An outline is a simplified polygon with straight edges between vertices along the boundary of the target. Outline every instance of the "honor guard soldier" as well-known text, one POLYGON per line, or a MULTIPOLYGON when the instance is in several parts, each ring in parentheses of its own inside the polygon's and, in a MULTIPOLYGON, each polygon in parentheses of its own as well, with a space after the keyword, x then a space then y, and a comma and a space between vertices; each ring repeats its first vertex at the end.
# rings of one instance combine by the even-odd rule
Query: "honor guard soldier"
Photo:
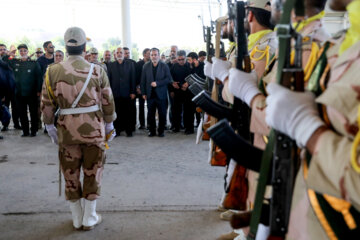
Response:
POLYGON ((98 65, 88 63, 83 56, 86 51, 86 37, 84 31, 77 27, 70 27, 65 33, 64 38, 67 51, 69 55, 66 61, 49 66, 46 73, 42 91, 42 103, 41 108, 48 133, 54 143, 58 143, 61 169, 65 179, 65 190, 66 198, 69 202, 73 221, 73 226, 77 229, 89 230, 101 222, 101 216, 96 213, 96 200, 100 195, 100 188, 103 168, 105 160, 105 151, 106 141, 111 141, 114 135, 113 122, 116 118, 113 96, 107 75, 104 69, 98 65), (54 126, 54 116, 57 108, 59 108, 59 116, 57 122, 57 130, 54 126), (82 186, 80 180, 81 165, 83 170, 84 178, 82 186))

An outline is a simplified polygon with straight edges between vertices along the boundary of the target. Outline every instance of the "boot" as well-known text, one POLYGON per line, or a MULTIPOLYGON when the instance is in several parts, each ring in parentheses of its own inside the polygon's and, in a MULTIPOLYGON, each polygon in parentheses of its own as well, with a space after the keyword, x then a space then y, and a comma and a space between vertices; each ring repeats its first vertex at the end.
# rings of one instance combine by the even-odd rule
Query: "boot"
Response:
POLYGON ((73 224, 73 225, 76 230, 80 230, 82 228, 83 216, 83 210, 81 204, 81 200, 79 199, 74 202, 70 201, 69 200, 70 209, 72 214, 73 224))
POLYGON ((84 213, 82 222, 83 228, 83 230, 90 230, 92 229, 102 221, 101 215, 96 213, 96 200, 91 201, 86 199, 85 198, 85 202, 84 213))

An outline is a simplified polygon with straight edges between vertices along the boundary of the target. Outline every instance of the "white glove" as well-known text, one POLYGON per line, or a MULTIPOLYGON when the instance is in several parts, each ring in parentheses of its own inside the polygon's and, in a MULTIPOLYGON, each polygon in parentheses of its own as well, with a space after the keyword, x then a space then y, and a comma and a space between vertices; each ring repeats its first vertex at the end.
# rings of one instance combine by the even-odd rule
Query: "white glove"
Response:
POLYGON ((212 74, 213 78, 216 78, 223 82, 225 81, 229 74, 229 69, 230 69, 232 65, 230 61, 224 61, 215 57, 212 58, 213 65, 212 70, 212 74))
POLYGON ((105 129, 106 139, 107 137, 106 141, 109 142, 113 140, 116 135, 116 131, 114 129, 113 122, 109 123, 106 123, 105 125, 105 129), (111 134, 111 135, 108 134, 112 133, 111 134))
POLYGON ((205 59, 204 74, 204 75, 210 78, 214 78, 212 76, 212 68, 213 64, 211 63, 206 60, 205 59))
POLYGON ((51 139, 53 143, 58 144, 58 139, 57 130, 55 126, 53 125, 55 124, 45 124, 45 129, 46 127, 47 132, 51 139))
POLYGON ((308 140, 316 130, 324 124, 324 123, 319 116, 313 93, 309 92, 294 92, 275 83, 270 83, 267 87, 267 91, 269 95, 266 99, 267 106, 266 109, 266 123, 270 126, 294 139, 299 147, 305 147, 308 140))
POLYGON ((257 85, 257 73, 254 71, 250 72, 252 73, 247 73, 234 68, 232 68, 229 72, 229 89, 232 94, 243 101, 247 103, 248 106, 250 106, 251 100, 257 95, 261 93, 258 88, 257 85))

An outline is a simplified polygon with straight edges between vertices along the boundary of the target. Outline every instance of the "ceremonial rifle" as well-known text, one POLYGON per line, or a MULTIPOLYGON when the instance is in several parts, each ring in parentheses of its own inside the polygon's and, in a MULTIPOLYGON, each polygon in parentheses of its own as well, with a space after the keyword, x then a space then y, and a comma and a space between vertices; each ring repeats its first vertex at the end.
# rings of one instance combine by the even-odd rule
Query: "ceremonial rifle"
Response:
MULTIPOLYGON (((296 143, 289 137, 275 130, 270 130, 269 141, 263 154, 255 200, 254 210, 251 219, 248 240, 252 240, 256 238, 256 234, 262 213, 261 213, 266 185, 269 176, 272 175, 271 180, 273 189, 270 210, 270 235, 268 239, 284 239, 288 229, 290 210, 295 179, 299 164, 296 143)), ((273 6, 283 10, 280 22, 276 27, 279 40, 279 51, 277 75, 277 82, 282 85, 289 88, 294 91, 304 91, 304 75, 302 67, 302 53, 301 49, 302 43, 302 39, 301 35, 295 32, 291 24, 290 15, 296 1, 296 15, 300 16, 304 14, 304 9, 303 0, 286 0, 284 7, 280 0, 273 6), (292 39, 296 39, 295 56, 295 60, 293 64, 291 62, 291 43, 292 39)))

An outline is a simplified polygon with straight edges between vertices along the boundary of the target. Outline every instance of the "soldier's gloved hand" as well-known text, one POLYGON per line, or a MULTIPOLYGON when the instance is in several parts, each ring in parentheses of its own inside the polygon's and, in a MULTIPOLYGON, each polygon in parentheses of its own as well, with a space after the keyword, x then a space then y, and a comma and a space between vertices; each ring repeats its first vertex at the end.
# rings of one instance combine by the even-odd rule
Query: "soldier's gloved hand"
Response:
POLYGON ((228 76, 229 74, 229 69, 230 69, 232 65, 230 61, 226 61, 213 57, 212 60, 213 61, 212 74, 213 77, 219 79, 223 83, 228 76))
POLYGON ((55 124, 45 124, 45 127, 53 143, 58 144, 58 139, 57 130, 55 126, 53 125, 55 124))
POLYGON ((210 78, 214 78, 212 76, 212 70, 213 64, 209 62, 206 60, 205 59, 204 74, 204 75, 210 78))
POLYGON ((250 73, 245 72, 234 68, 233 68, 229 70, 229 89, 232 94, 243 101, 246 102, 248 106, 250 106, 251 100, 257 95, 261 93, 258 88, 257 85, 257 75, 255 71, 253 71, 250 73))
POLYGON ((267 87, 267 91, 269 95, 266 99, 267 106, 266 109, 266 123, 270 126, 294 139, 299 147, 305 147, 307 142, 315 131, 321 126, 325 125, 319 116, 315 100, 315 96, 310 92, 294 92, 276 83, 270 83, 267 87))
POLYGON ((109 142, 113 140, 116 135, 116 132, 113 125, 113 122, 109 123, 106 123, 105 126, 106 141, 109 142))

